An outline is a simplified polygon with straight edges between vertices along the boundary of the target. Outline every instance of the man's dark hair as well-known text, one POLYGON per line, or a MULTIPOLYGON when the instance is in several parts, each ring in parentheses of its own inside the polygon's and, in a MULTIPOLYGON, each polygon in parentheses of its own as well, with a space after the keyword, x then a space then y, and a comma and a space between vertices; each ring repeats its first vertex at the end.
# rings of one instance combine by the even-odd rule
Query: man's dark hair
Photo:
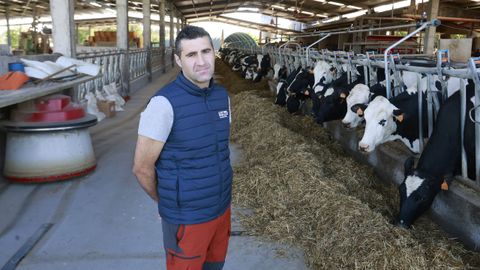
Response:
POLYGON ((190 40, 198 38, 207 36, 208 37, 213 49, 213 43, 211 38, 208 32, 202 28, 196 26, 188 25, 181 30, 176 38, 175 43, 175 54, 180 57, 181 53, 181 45, 180 47, 181 40, 190 40))

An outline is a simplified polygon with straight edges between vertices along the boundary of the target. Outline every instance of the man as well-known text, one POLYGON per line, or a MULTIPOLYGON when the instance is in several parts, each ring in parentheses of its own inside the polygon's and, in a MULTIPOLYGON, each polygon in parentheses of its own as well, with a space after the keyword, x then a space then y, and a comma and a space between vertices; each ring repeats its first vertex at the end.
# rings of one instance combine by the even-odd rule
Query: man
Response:
POLYGON ((158 205, 159 213, 162 219, 164 246, 166 253, 168 270, 191 269, 205 270, 222 269, 226 256, 230 231, 230 212, 232 173, 229 156, 229 140, 230 118, 229 99, 225 89, 213 83, 214 63, 215 58, 213 44, 210 36, 204 29, 193 26, 186 26, 178 35, 175 42, 175 61, 182 70, 175 80, 156 93, 151 99, 145 110, 141 115, 134 161, 133 171, 143 189, 158 205))

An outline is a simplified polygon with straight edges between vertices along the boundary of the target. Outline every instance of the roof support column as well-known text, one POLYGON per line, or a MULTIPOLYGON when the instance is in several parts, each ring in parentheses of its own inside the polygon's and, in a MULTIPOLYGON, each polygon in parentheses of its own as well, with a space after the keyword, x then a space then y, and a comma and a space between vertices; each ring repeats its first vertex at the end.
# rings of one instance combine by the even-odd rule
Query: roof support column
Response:
POLYGON ((173 54, 174 48, 174 7, 173 1, 171 1, 169 2, 170 12, 170 17, 169 30, 170 28, 169 35, 170 47, 172 50, 171 59, 171 64, 173 69, 174 65, 174 52, 173 54))
POLYGON ((224 46, 224 29, 222 29, 221 34, 220 47, 223 48, 224 46))
MULTIPOLYGON (((433 54, 434 45, 436 29, 435 27, 428 27, 425 32, 424 41, 424 54, 433 54)), ((438 16, 439 4, 439 0, 430 0, 428 3, 428 21, 430 21, 437 18, 438 16)))
POLYGON ((54 46, 53 51, 61 54, 68 57, 76 57, 76 42, 75 35, 74 12, 74 0, 50 0, 50 8, 52 20, 52 37, 54 46))
POLYGON ((116 0, 117 14, 117 29, 116 34, 117 42, 117 48, 121 49, 124 53, 124 57, 121 66, 121 92, 120 90, 122 96, 126 96, 130 93, 129 66, 129 57, 128 23, 128 7, 127 0, 116 0))
POLYGON ((11 40, 10 26, 9 21, 9 7, 7 4, 6 8, 6 12, 5 16, 6 15, 7 37, 7 43, 10 48, 11 48, 12 45, 11 40))
MULTIPOLYGON (((408 9, 408 13, 411 14, 416 14, 416 1, 414 0, 410 0, 410 5, 408 9)), ((408 29, 408 33, 410 33, 416 30, 416 27, 411 27, 408 29)))
POLYGON ((176 35, 177 37, 182 28, 181 25, 181 20, 180 16, 181 14, 177 9, 176 12, 177 10, 176 15, 176 35))
POLYGON ((152 81, 152 63, 151 42, 151 21, 150 0, 143 0, 143 48, 146 49, 147 54, 146 63, 146 70, 149 82, 152 81))
POLYGON ((160 26, 159 43, 160 51, 160 59, 162 71, 164 74, 166 71, 165 48, 165 0, 159 0, 159 20, 160 26))

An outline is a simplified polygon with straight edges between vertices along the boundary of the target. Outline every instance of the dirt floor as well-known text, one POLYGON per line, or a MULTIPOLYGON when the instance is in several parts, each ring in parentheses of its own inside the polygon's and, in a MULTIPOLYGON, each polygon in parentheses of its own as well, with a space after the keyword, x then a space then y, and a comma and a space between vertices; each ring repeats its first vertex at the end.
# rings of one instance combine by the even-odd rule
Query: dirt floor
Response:
POLYGON ((386 184, 375 176, 372 168, 360 164, 347 155, 338 143, 332 140, 327 130, 316 124, 310 117, 290 115, 286 110, 273 104, 274 98, 269 89, 267 80, 257 83, 243 79, 219 59, 215 65, 220 83, 230 91, 232 111, 232 140, 241 147, 244 162, 234 168, 234 203, 252 209, 255 214, 242 217, 242 222, 250 234, 263 236, 299 247, 304 251, 308 265, 313 269, 480 269, 480 254, 466 250, 459 242, 449 238, 438 226, 426 217, 420 218, 411 230, 401 229, 390 224, 398 211, 398 192, 396 186, 386 184))

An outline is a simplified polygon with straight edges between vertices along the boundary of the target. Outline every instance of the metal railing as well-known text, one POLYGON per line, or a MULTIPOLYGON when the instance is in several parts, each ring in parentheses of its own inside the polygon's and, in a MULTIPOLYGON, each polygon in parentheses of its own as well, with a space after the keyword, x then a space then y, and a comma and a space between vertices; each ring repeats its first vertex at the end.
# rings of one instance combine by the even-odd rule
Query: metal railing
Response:
MULTIPOLYGON (((386 74, 391 72, 393 68, 397 71, 404 70, 423 74, 427 76, 427 89, 426 91, 428 103, 428 136, 430 136, 433 128, 433 123, 439 108, 439 101, 434 98, 436 89, 433 80, 433 75, 437 75, 440 79, 442 85, 442 96, 447 95, 443 91, 446 91, 447 83, 442 76, 456 77, 464 79, 472 79, 475 85, 475 95, 476 105, 471 112, 465 112, 465 103, 471 101, 466 101, 466 87, 465 83, 461 83, 460 92, 462 96, 462 102, 461 121, 474 114, 477 122, 475 124, 476 129, 475 136, 476 153, 480 152, 480 119, 480 87, 480 68, 476 67, 480 64, 480 58, 472 58, 460 68, 452 68, 449 63, 445 63, 444 59, 449 60, 448 53, 445 57, 445 51, 438 51, 436 66, 432 67, 426 67, 405 65, 400 62, 396 63, 393 58, 385 60, 377 59, 372 53, 354 55, 343 52, 332 52, 325 50, 318 52, 307 47, 300 50, 294 51, 286 50, 282 48, 274 49, 257 48, 257 53, 267 52, 272 54, 271 59, 277 63, 288 65, 290 61, 285 59, 300 57, 305 57, 307 63, 311 60, 319 61, 321 60, 326 61, 339 68, 342 64, 353 65, 359 65, 364 67, 366 79, 365 80, 371 87, 371 84, 378 81, 375 74, 376 69, 387 67, 386 74)), ((475 165, 476 179, 468 180, 465 150, 462 148, 462 174, 459 178, 462 183, 480 192, 480 155, 476 155, 475 165)), ((421 114, 422 91, 419 91, 419 98, 420 120, 421 114)), ((401 85, 402 83, 395 75, 393 79, 395 85, 401 85)), ((356 69, 349 67, 346 72, 351 72, 356 69)), ((251 49, 243 52, 251 53, 251 49)), ((241 51, 244 48, 235 48, 241 51)), ((423 139, 421 139, 421 144, 423 147, 423 139)), ((421 121, 418 123, 423 126, 421 121)), ((419 137, 423 138, 423 134, 419 137)))
MULTIPOLYGON (((115 82, 120 89, 119 92, 129 94, 126 90, 126 86, 122 84, 121 78, 124 73, 128 72, 130 82, 134 81, 147 75, 147 62, 148 53, 147 49, 130 49, 128 52, 128 71, 122 70, 122 64, 126 57, 126 51, 121 49, 103 49, 86 52, 81 52, 77 53, 77 59, 100 66, 100 76, 93 80, 83 83, 79 85, 75 94, 74 99, 78 100, 82 100, 88 92, 102 91, 103 86, 115 82)), ((167 48, 164 50, 165 64, 161 63, 162 50, 159 48, 152 48, 150 53, 152 65, 152 73, 160 69, 173 66, 172 58, 173 48, 167 48)))

